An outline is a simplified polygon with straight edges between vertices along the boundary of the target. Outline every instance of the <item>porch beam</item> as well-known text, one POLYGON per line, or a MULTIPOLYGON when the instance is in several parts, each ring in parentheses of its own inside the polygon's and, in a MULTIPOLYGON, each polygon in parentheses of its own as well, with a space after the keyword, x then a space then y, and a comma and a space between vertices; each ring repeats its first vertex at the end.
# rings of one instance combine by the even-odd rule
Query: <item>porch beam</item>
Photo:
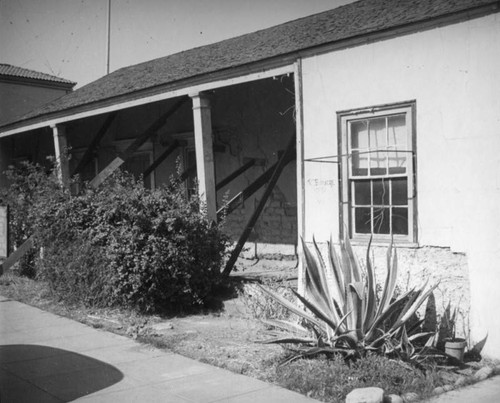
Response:
POLYGON ((119 112, 113 112, 107 117, 99 130, 92 140, 90 144, 87 148, 82 158, 74 170, 71 175, 73 176, 81 172, 87 165, 92 159, 95 152, 101 141, 107 133, 111 125, 114 121, 118 113, 119 112))
POLYGON ((295 133, 290 140, 285 151, 281 156, 265 190, 254 212, 250 218, 244 230, 231 254, 231 255, 222 273, 223 275, 228 276, 232 270, 241 251, 263 210, 273 190, 276 185, 283 170, 290 160, 294 158, 291 156, 295 153, 296 138, 295 133))
POLYGON ((170 154, 178 148, 180 144, 178 140, 176 140, 151 164, 142 174, 144 178, 145 178, 151 174, 170 154))
POLYGON ((69 172, 68 151, 66 133, 65 126, 55 125, 51 127, 53 134, 55 155, 57 167, 56 166, 58 179, 60 183, 63 187, 67 187, 69 184, 69 179, 70 177, 69 172))
POLYGON ((208 218, 213 221, 217 221, 216 202, 215 175, 213 151, 212 130, 210 99, 204 94, 191 94, 193 106, 193 115, 195 144, 196 164, 198 184, 198 190, 200 199, 205 205, 207 212, 208 218))
POLYGON ((120 154, 91 181, 89 185, 94 188, 98 187, 101 184, 117 169, 139 149, 147 140, 150 137, 158 131, 166 122, 187 100, 187 98, 183 98, 176 102, 170 109, 154 122, 150 126, 143 134, 136 138, 124 152, 120 154))

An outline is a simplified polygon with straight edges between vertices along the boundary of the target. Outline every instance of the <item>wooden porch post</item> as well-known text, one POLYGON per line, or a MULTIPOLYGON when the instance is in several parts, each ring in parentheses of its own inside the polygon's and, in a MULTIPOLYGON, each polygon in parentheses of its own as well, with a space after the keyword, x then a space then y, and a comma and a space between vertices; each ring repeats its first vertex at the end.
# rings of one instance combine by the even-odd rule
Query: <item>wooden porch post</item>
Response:
POLYGON ((193 111, 194 129, 197 175, 200 199, 206 204, 208 217, 213 221, 217 221, 216 204, 215 175, 213 152, 212 132, 211 113, 210 102, 206 95, 200 94, 194 94, 190 95, 193 103, 193 111))
POLYGON ((305 178, 304 155, 304 137, 303 114, 303 99, 302 76, 302 59, 298 58, 294 65, 294 76, 296 131, 296 157, 297 197, 297 228, 298 232, 297 247, 299 257, 298 262, 298 293, 305 296, 305 270, 302 257, 303 255, 301 239, 305 239, 305 178))
POLYGON ((64 126, 53 125, 51 127, 53 132, 54 142, 55 155, 57 166, 59 182, 60 182, 62 186, 67 187, 69 184, 69 165, 67 153, 67 146, 66 131, 64 126))

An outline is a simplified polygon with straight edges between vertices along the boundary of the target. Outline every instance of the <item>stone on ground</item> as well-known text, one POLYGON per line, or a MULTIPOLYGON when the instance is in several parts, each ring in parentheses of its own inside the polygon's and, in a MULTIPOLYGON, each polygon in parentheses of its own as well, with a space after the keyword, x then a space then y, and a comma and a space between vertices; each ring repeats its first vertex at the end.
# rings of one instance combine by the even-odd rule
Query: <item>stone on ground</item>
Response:
POLYGON ((383 403, 384 399, 384 392, 381 388, 373 387, 369 387, 367 388, 361 388, 355 389, 348 394, 346 398, 346 403, 383 403))

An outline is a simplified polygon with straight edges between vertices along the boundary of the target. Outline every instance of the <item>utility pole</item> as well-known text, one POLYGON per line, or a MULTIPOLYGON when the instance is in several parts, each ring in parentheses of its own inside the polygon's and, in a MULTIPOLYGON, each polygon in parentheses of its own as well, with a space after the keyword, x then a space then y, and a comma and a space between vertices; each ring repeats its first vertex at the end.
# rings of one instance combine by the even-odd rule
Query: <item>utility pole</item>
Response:
POLYGON ((111 25, 111 0, 108 0, 107 11, 107 32, 106 53, 106 74, 110 74, 110 45, 111 25))

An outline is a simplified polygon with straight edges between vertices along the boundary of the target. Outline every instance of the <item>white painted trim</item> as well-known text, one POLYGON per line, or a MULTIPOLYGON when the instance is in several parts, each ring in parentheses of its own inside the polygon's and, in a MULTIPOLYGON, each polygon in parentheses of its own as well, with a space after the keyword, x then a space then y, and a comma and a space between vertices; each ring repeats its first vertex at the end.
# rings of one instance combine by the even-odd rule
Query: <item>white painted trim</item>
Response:
MULTIPOLYGON (((298 242, 297 253, 301 253, 301 243, 300 239, 305 237, 305 191, 304 168, 304 149, 303 104, 302 81, 302 61, 299 57, 294 64, 294 81, 295 103, 296 135, 296 169, 297 191, 297 228, 298 242)), ((302 259, 298 259, 298 292, 303 296, 305 289, 305 280, 304 269, 302 259)))
POLYGON ((71 121, 90 117, 119 110, 164 100, 212 90, 229 86, 287 74, 294 72, 294 65, 290 64, 282 67, 273 68, 228 79, 224 79, 168 91, 161 93, 130 101, 121 102, 116 104, 91 110, 49 120, 14 129, 8 130, 4 132, 0 132, 0 138, 44 127, 51 126, 71 121))

